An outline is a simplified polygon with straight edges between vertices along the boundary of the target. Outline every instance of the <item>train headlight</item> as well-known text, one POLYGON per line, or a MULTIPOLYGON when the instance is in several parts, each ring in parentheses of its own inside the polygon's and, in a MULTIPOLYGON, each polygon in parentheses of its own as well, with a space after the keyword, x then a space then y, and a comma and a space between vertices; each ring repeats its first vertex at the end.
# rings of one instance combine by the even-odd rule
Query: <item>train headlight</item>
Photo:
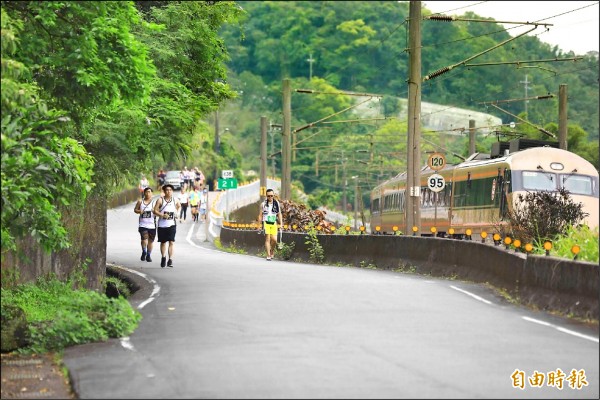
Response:
POLYGON ((550 164, 550 168, 554 170, 558 170, 559 171, 564 169, 564 165, 561 163, 557 162, 553 162, 550 164))

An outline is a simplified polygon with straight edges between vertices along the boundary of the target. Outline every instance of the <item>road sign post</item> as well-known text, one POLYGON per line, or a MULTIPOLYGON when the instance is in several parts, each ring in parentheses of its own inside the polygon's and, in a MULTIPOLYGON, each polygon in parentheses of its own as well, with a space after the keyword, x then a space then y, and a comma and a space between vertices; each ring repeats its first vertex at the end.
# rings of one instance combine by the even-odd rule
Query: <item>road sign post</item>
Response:
POLYGON ((441 153, 436 153, 431 154, 428 159, 428 166, 432 169, 436 171, 440 170, 444 168, 446 164, 446 160, 445 156, 441 153))
MULTIPOLYGON (((237 189, 238 183, 237 179, 231 177, 227 178, 220 178, 218 181, 218 189, 220 190, 237 189)), ((226 201, 226 205, 224 218, 228 218, 229 214, 229 197, 228 193, 225 193, 226 201)), ((231 171, 223 171, 223 176, 227 172, 227 176, 231 171)))
POLYGON ((434 227, 437 223, 437 212, 438 200, 439 192, 445 188, 445 180, 443 176, 437 173, 430 175, 427 179, 427 187, 436 194, 433 196, 434 208, 434 227))
POLYGON ((220 178, 218 181, 218 190, 236 189, 238 185, 238 183, 237 179, 233 178, 220 178))
POLYGON ((444 189, 445 185, 445 180, 443 176, 438 174, 431 174, 427 179, 427 185, 430 190, 437 193, 444 189))

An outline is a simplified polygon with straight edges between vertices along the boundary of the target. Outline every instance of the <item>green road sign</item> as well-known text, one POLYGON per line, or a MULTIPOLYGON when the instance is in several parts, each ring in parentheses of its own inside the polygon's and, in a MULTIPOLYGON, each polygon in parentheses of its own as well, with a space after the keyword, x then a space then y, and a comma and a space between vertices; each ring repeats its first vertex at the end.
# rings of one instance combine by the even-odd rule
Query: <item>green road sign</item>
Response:
POLYGON ((218 190, 236 189, 238 185, 237 179, 233 178, 219 178, 218 181, 218 190))

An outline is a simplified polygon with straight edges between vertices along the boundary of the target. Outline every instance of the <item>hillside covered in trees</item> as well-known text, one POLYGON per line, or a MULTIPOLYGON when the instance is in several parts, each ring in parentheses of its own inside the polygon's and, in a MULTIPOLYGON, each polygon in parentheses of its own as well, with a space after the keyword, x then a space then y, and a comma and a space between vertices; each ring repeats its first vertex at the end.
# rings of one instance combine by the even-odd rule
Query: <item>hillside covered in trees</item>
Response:
MULTIPOLYGON (((349 109, 297 133, 293 139, 292 179, 309 193, 336 192, 338 197, 345 185, 342 174, 348 179, 357 175, 364 194, 381 179, 404 169, 407 120, 394 117, 403 111, 398 99, 406 99, 408 92, 407 82, 409 65, 408 32, 409 3, 385 1, 356 2, 336 1, 246 1, 238 3, 243 11, 240 25, 225 25, 221 31, 229 54, 229 82, 238 97, 220 108, 219 125, 229 129, 225 135, 242 154, 243 169, 259 169, 260 115, 266 115, 272 124, 282 124, 282 79, 291 79, 293 89, 312 89, 314 94, 292 92, 292 130, 313 123, 352 106, 366 98, 339 94, 343 92, 379 94, 379 119, 363 120, 349 109)), ((517 122, 517 128, 495 127, 502 135, 478 135, 477 151, 488 152, 491 142, 520 136, 552 140, 530 125, 525 124, 489 105, 493 101, 514 100, 501 105, 502 109, 550 132, 558 131, 558 93, 561 83, 568 87, 569 149, 585 157, 598 167, 598 54, 576 55, 541 42, 535 35, 543 34, 543 27, 498 47, 513 36, 512 32, 490 19, 468 12, 459 17, 463 19, 492 21, 488 23, 464 21, 448 22, 425 19, 431 13, 424 7, 422 11, 422 75, 426 76, 444 67, 460 64, 448 72, 422 83, 422 101, 463 108, 494 115, 507 122, 517 122), (481 53, 470 63, 491 65, 467 67, 459 63, 481 53), (523 100, 550 94, 555 96, 544 100, 523 100)), ((467 155, 466 136, 455 132, 423 132, 423 152, 430 151, 442 144, 452 153, 467 155)), ((280 131, 272 130, 269 139, 269 174, 277 175, 280 170, 280 131)))

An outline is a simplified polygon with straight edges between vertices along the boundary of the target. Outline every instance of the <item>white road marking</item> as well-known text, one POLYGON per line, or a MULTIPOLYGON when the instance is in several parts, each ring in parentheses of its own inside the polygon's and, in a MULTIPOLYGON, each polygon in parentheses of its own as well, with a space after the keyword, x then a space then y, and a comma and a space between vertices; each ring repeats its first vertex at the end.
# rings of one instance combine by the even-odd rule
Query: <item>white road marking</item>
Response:
POLYGON ((137 308, 141 310, 146 305, 153 301, 160 293, 160 287, 156 281, 152 278, 145 274, 131 269, 120 266, 113 265, 114 267, 126 270, 131 273, 137 274, 145 279, 153 285, 153 289, 148 299, 141 303, 137 308))
POLYGON ((450 287, 465 294, 474 298, 489 305, 493 304, 489 301, 481 297, 469 292, 459 288, 452 285, 450 287))
MULTIPOLYGON (((544 321, 531 318, 530 317, 522 316, 524 320, 548 327, 553 328, 561 332, 565 333, 588 340, 599 343, 599 338, 579 333, 544 321)), ((474 298, 487 304, 492 304, 491 302, 469 292, 451 285, 450 287, 456 290, 466 294, 474 298)))
MULTIPOLYGON (((192 223, 187 235, 186 240, 191 246, 208 251, 217 251, 217 250, 201 246, 194 243, 192 239, 193 235, 194 228, 196 225, 196 223, 192 223)), ((201 224, 199 225, 201 226, 205 226, 202 224, 205 224, 209 222, 205 222, 201 224)))
MULTIPOLYGON (((143 273, 127 268, 120 266, 113 265, 114 267, 125 270, 131 273, 137 274, 145 279, 153 285, 153 289, 148 299, 141 303, 137 308, 141 310, 143 307, 153 301, 159 295, 160 291, 160 287, 156 281, 152 278, 143 273)), ((129 337, 124 337, 120 339, 121 346, 126 349, 133 351, 137 351, 136 350, 131 342, 129 337)))
POLYGON ((586 335, 558 326, 542 321, 528 317, 524 316, 522 318, 527 321, 531 322, 545 326, 554 328, 559 331, 565 333, 578 337, 595 342, 595 343, 599 343, 599 338, 586 335))
POLYGON ((120 341, 123 348, 133 351, 137 351, 136 350, 131 342, 129 337, 122 337, 120 341))

